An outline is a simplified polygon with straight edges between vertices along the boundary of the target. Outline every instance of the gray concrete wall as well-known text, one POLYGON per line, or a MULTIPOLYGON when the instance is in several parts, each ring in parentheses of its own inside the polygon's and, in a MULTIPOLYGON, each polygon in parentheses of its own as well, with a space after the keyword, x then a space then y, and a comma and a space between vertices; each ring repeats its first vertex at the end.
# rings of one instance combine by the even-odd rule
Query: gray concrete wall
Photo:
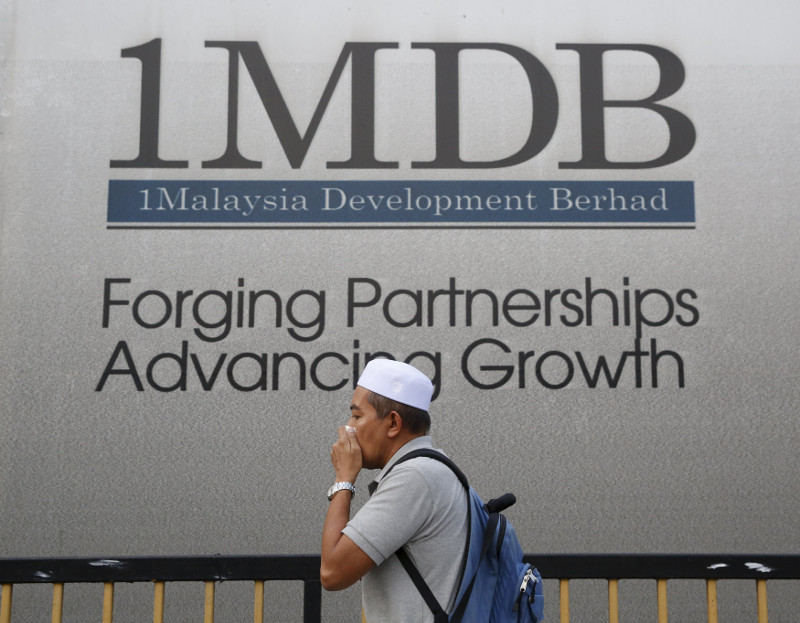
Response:
MULTIPOLYGON (((287 3, 157 4, 96 5, 45 2, 6 8, 2 106, 2 242, 0 468, 0 556, 47 556, 317 552, 331 472, 328 453, 338 425, 346 420, 353 378, 371 352, 385 351, 402 360, 412 355, 425 372, 438 374, 432 434, 487 497, 510 490, 520 501, 509 513, 528 552, 798 552, 798 296, 797 143, 798 44, 787 28, 797 10, 777 2, 720 13, 707 8, 583 3, 578 11, 519 3, 453 5, 320 3, 308 14, 287 3), (644 228, 390 229, 111 229, 107 220, 108 185, 111 180, 323 180, 644 181, 693 181, 696 219, 687 229, 644 228), (409 49, 420 41, 490 41, 519 46, 539 58, 552 75, 559 94, 558 130, 540 155, 516 166, 476 170, 410 168, 410 162, 434 157, 433 53, 409 49), (673 51, 686 67, 686 82, 665 104, 688 116, 698 133, 689 155, 668 166, 648 169, 582 170, 558 168, 581 154, 578 54, 556 43, 648 43, 673 51), (301 130, 306 127, 341 49, 346 41, 396 41, 400 49, 378 53, 376 155, 401 163, 391 170, 340 170, 325 165, 349 156, 349 69, 332 99, 302 167, 290 168, 241 61, 239 147, 248 158, 264 161, 262 169, 214 170, 200 165, 221 155, 226 142, 228 53, 203 45, 208 40, 259 41, 301 130), (280 325, 268 316, 213 343, 199 338, 188 305, 179 328, 173 315, 157 329, 164 298, 144 295, 138 324, 132 313, 135 297, 155 289, 175 303, 177 291, 245 291, 274 290, 284 303, 303 290, 280 325), (109 161, 135 158, 139 139, 141 62, 119 51, 162 37, 160 156, 190 161, 185 169, 110 168, 109 161), (568 325, 575 314, 554 295, 549 325, 541 310, 521 309, 493 321, 485 305, 476 305, 468 326, 466 296, 439 294, 428 318, 428 292, 453 289, 487 291, 522 304, 574 288, 586 300, 587 289, 609 291, 621 305, 616 326, 605 294, 596 295, 592 319, 568 325), (228 380, 228 364, 241 353, 268 353, 267 390, 241 391, 228 380), (627 356, 617 386, 587 383, 578 359, 596 363, 602 355, 614 369, 627 356), (272 354, 296 353, 308 366, 326 353, 318 384, 285 360, 277 385, 272 376, 272 354), (643 326, 638 356, 636 327, 624 319, 624 304, 649 289, 641 312, 663 326, 643 326), (188 365, 185 391, 157 391, 146 377, 155 357, 153 380, 163 388, 178 383, 184 341, 188 365), (208 377, 223 353, 226 358, 212 390, 204 390, 190 357, 195 356, 208 377), (123 342, 143 383, 139 392, 132 374, 113 374, 99 387, 105 370, 131 370, 120 349, 123 342), (348 294, 364 302, 380 286, 378 304, 349 311, 348 294), (514 375, 499 387, 500 373, 479 368, 513 366, 514 375), (533 352, 520 388, 519 354, 533 352), (115 301, 103 326, 105 284, 115 301), (422 326, 398 326, 415 319, 420 292, 422 326), (319 386, 340 380, 347 386, 331 392, 319 386), (519 325, 535 311, 541 316, 527 327, 519 325)), ((520 148, 531 112, 518 65, 501 54, 463 55, 462 142, 464 159, 498 159, 520 148)), ((664 153, 669 136, 657 112, 607 111, 608 158, 645 161, 664 153)), ((658 68, 647 55, 606 55, 608 98, 635 99, 647 96, 659 81, 658 68)), ((256 359, 245 356, 231 372, 239 386, 257 383, 256 359)), ((332 606, 348 612, 358 593, 354 588, 332 606)), ((203 318, 222 313, 219 299, 208 296, 203 318)))

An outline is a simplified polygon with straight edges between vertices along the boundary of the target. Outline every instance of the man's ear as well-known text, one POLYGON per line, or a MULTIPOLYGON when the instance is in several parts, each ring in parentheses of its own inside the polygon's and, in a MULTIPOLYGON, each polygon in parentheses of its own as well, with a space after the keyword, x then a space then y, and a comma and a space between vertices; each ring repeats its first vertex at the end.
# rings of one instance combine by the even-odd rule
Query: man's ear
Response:
POLYGON ((404 427, 401 415, 396 411, 391 411, 386 417, 388 420, 388 425, 387 434, 389 438, 396 438, 402 431, 404 427))

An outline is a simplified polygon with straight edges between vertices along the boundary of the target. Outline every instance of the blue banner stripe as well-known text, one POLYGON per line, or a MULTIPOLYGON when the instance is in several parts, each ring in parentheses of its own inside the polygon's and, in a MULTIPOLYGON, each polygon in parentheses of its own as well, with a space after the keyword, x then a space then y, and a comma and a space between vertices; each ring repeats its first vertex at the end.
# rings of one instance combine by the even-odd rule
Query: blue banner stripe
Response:
POLYGON ((634 181, 614 182, 592 181, 307 181, 109 180, 108 223, 267 224, 428 224, 528 224, 537 223, 686 224, 695 222, 693 181, 634 181))

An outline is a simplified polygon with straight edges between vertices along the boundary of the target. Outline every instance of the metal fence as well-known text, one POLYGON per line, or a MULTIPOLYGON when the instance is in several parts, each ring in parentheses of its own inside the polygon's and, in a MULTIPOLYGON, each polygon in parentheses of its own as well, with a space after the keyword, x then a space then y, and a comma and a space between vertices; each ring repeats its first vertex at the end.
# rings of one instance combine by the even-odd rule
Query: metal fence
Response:
MULTIPOLYGON (((751 580, 755 585, 754 594, 758 623, 768 623, 767 580, 800 580, 800 555, 542 555, 527 555, 526 559, 537 564, 543 577, 559 579, 559 610, 561 623, 568 623, 570 619, 570 582, 574 580, 606 580, 608 587, 608 623, 619 623, 619 580, 655 580, 656 586, 657 622, 668 623, 667 585, 669 580, 704 580, 706 591, 706 620, 710 623, 718 623, 717 583, 721 580, 751 580)), ((800 596, 800 582, 794 593, 800 596)), ((735 623, 747 620, 743 617, 737 619, 735 623)), ((550 620, 556 620, 551 611, 550 620)), ((800 612, 795 620, 800 621, 800 612)))
MULTIPOLYGON (((153 603, 153 623, 164 623, 165 587, 168 582, 204 582, 204 623, 213 623, 215 611, 215 589, 219 582, 253 582, 253 622, 264 622, 264 582, 280 580, 303 582, 303 623, 321 623, 322 598, 318 556, 216 556, 88 558, 0 558, 0 623, 13 623, 13 586, 20 584, 52 584, 52 623, 61 623, 64 601, 64 585, 74 583, 95 583, 103 585, 102 623, 112 623, 114 615, 114 591, 116 583, 152 583, 154 588, 153 603)), ((718 623, 717 583, 722 580, 752 580, 758 623, 768 623, 767 584, 772 580, 800 580, 800 555, 606 555, 530 554, 524 558, 536 565, 545 579, 558 582, 558 613, 549 605, 546 618, 552 622, 570 623, 570 585, 578 580, 601 580, 608 583, 608 623, 620 623, 619 580, 654 580, 658 623, 668 623, 667 585, 670 580, 705 580, 706 596, 705 618, 710 623, 718 623)), ((553 605, 555 596, 547 595, 546 599, 553 605)), ((800 584, 792 592, 800 595, 800 584)))

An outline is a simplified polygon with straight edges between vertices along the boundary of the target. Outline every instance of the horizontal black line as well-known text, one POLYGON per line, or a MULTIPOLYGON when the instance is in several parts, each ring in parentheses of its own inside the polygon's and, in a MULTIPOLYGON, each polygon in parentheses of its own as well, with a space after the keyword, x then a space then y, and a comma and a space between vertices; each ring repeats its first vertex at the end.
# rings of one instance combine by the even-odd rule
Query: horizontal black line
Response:
MULTIPOLYGON (((0 558, 0 583, 113 582, 269 580, 301 580, 318 584, 320 559, 318 555, 231 556, 215 555, 211 556, 72 558, 0 558)), ((567 554, 525 553, 524 560, 535 565, 545 578, 575 579, 765 579, 800 579, 800 554, 567 554)))

